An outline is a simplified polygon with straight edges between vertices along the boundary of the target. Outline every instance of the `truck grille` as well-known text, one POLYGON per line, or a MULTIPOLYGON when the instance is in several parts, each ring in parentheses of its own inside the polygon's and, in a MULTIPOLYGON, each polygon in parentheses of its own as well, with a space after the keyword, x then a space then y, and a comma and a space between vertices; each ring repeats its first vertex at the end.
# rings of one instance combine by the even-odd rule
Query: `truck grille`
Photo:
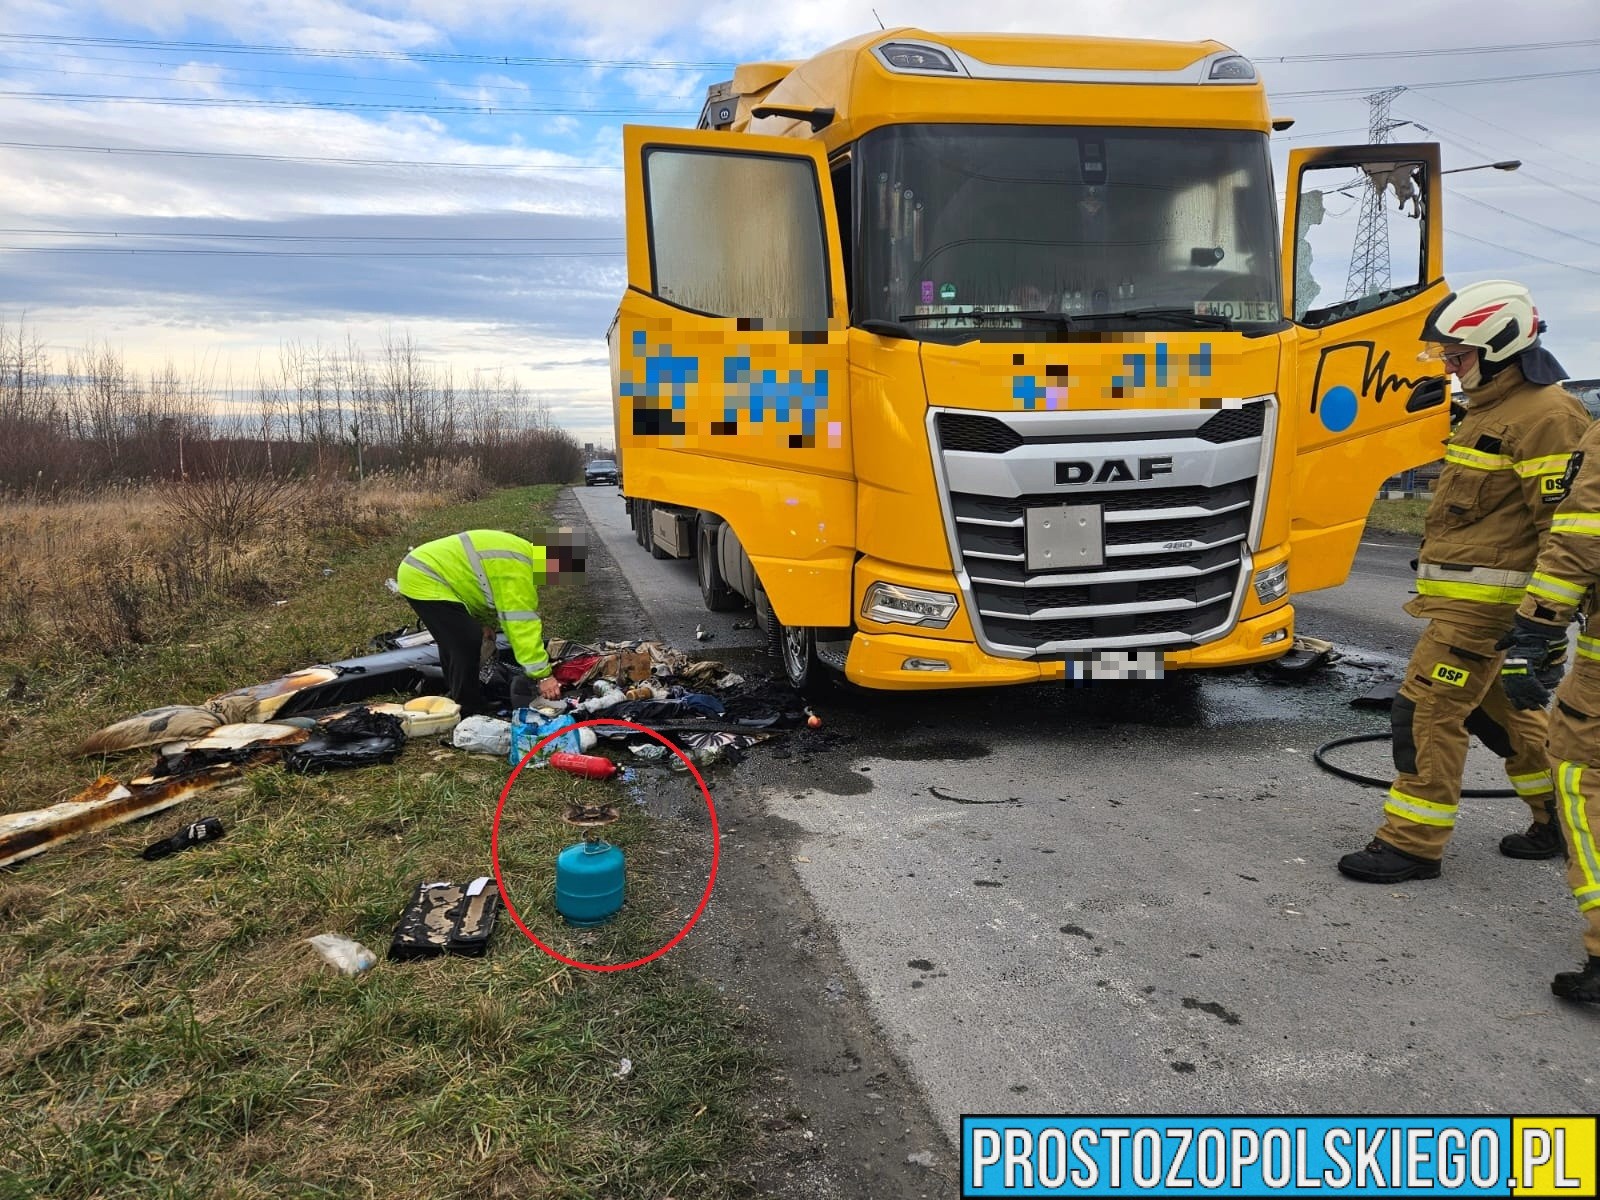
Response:
POLYGON ((1262 502, 1263 447, 1275 427, 1273 402, 1264 400, 1223 410, 1166 410, 1115 413, 973 414, 942 412, 933 422, 952 547, 965 574, 965 597, 973 623, 987 647, 1010 656, 1040 658, 1104 648, 1175 648, 1202 643, 1225 633, 1246 581, 1250 540, 1262 502), (1076 570, 1028 570, 1028 510, 1061 506, 1098 506, 1103 524, 1102 565, 1076 570), (1098 478, 1105 463, 1128 467, 1107 472, 1116 483, 1057 486, 1060 463, 1089 463, 1098 478))

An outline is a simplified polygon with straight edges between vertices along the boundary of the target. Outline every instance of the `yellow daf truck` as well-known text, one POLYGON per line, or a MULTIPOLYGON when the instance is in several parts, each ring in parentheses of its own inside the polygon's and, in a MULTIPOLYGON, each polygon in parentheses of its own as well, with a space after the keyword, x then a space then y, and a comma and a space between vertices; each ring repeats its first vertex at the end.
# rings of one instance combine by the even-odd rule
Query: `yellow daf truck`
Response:
POLYGON ((868 688, 917 689, 1121 677, 1267 661, 1291 648, 1294 595, 1346 579, 1369 506, 1386 476, 1437 458, 1449 428, 1445 378, 1417 359, 1422 316, 1444 294, 1438 146, 1399 144, 1295 150, 1289 160, 1281 237, 1268 138, 1292 122, 1274 115, 1254 65, 1226 45, 1040 36, 939 35, 902 28, 849 40, 802 62, 745 65, 710 92, 697 129, 624 129, 628 286, 608 335, 622 486, 637 537, 659 557, 693 557, 708 608, 753 605, 797 688, 833 670, 868 688))

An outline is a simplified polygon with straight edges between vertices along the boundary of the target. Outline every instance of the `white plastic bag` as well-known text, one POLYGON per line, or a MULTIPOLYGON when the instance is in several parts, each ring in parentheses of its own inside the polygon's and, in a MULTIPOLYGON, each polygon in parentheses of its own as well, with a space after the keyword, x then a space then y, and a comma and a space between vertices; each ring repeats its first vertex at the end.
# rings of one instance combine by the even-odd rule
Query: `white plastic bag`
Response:
POLYGON ((326 933, 306 939, 324 960, 347 976, 353 976, 372 967, 377 961, 375 954, 364 945, 336 934, 326 933))
POLYGON ((511 726, 509 722, 495 718, 483 716, 470 716, 462 719, 453 732, 451 742, 456 747, 472 752, 504 757, 509 754, 511 743, 511 726))

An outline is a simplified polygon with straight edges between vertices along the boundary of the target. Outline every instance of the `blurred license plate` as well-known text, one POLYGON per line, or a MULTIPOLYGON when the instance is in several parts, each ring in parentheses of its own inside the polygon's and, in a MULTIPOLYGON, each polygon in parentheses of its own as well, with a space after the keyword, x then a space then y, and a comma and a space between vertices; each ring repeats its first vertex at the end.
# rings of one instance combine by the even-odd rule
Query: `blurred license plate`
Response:
POLYGON ((1066 677, 1069 681, 1138 679, 1151 680, 1162 678, 1164 673, 1164 658, 1160 651, 1127 652, 1107 651, 1068 659, 1066 663, 1066 677))

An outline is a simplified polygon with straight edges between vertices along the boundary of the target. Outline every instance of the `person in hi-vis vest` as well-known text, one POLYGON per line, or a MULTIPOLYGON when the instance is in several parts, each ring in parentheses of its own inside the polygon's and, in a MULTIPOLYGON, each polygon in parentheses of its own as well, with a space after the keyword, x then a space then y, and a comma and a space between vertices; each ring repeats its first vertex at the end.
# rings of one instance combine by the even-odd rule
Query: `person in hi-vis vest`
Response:
POLYGON ((472 530, 434 540, 414 548, 400 564, 395 577, 398 589, 436 640, 449 695, 459 703, 464 717, 493 711, 481 690, 479 675, 481 647, 487 630, 504 632, 522 672, 513 677, 511 700, 514 707, 531 700, 535 688, 544 699, 559 698, 560 686, 551 673, 538 606, 538 586, 566 572, 583 570, 583 545, 561 534, 544 547, 510 533, 494 530, 472 530))

